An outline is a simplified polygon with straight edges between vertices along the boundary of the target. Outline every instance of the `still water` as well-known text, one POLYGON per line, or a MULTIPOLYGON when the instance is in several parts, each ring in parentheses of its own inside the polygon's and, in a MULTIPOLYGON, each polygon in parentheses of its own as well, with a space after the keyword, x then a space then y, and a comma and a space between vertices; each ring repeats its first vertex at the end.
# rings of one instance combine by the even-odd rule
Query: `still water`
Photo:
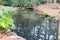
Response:
POLYGON ((15 27, 14 32, 19 36, 21 36, 27 40, 58 40, 58 23, 59 25, 58 20, 44 17, 44 16, 33 11, 33 10, 26 9, 24 10, 19 10, 17 14, 15 16, 14 14, 14 19, 15 23, 14 21, 15 26, 14 29, 15 27))

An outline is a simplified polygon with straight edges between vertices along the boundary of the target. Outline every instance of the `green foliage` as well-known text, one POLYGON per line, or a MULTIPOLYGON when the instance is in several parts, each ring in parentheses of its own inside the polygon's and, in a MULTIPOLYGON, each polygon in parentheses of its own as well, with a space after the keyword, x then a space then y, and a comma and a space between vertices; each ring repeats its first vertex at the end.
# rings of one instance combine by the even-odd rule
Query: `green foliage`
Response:
POLYGON ((48 17, 53 19, 57 16, 52 14, 51 13, 47 12, 44 11, 43 13, 44 17, 48 17))
POLYGON ((60 0, 57 0, 58 3, 60 3, 60 0))
POLYGON ((43 15, 46 17, 50 17, 51 16, 49 12, 43 12, 43 15))
POLYGON ((29 0, 14 0, 12 6, 16 6, 27 7, 33 7, 34 6, 33 1, 29 0))
POLYGON ((8 6, 14 6, 16 7, 19 6, 17 7, 21 6, 22 7, 23 6, 32 7, 37 5, 46 3, 46 1, 44 0, 0 0, 0 4, 8 6))
POLYGON ((12 2, 11 6, 15 6, 16 7, 20 5, 19 1, 17 0, 12 0, 12 2))
POLYGON ((11 6, 12 2, 12 0, 0 0, 0 4, 7 6, 11 6))
POLYGON ((45 4, 46 2, 46 0, 39 0, 40 4, 45 4))
POLYGON ((13 3, 12 7, 13 6, 23 6, 32 7, 37 5, 46 3, 46 1, 44 0, 14 0, 13 3))
POLYGON ((46 2, 46 0, 38 0, 36 3, 38 5, 47 3, 46 2))
POLYGON ((5 10, 1 7, 0 8, 0 30, 10 30, 13 23, 12 16, 9 12, 5 10))
MULTIPOLYGON (((57 0, 57 3, 60 3, 60 0, 57 0)), ((54 0, 52 0, 52 3, 54 3, 54 0)))

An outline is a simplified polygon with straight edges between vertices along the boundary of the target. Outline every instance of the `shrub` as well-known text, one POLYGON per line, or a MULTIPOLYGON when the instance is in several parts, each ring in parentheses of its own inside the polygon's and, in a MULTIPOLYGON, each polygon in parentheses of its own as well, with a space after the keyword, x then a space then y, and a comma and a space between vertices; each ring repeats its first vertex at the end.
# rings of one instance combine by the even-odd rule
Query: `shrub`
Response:
POLYGON ((39 0, 37 1, 41 3, 39 4, 45 4, 46 2, 46 0, 39 0))
POLYGON ((20 7, 25 6, 32 7, 37 5, 46 3, 46 0, 0 0, 0 4, 7 6, 15 6, 15 7, 19 6, 17 7, 22 6, 20 7))
POLYGON ((11 6, 12 2, 12 0, 0 0, 0 4, 3 5, 7 6, 11 6))
POLYGON ((5 10, 1 7, 0 8, 0 30, 4 31, 5 30, 10 30, 13 23, 12 16, 9 12, 5 10))
POLYGON ((48 17, 52 18, 52 19, 56 17, 56 15, 54 15, 48 12, 44 11, 43 13, 44 17, 48 17))

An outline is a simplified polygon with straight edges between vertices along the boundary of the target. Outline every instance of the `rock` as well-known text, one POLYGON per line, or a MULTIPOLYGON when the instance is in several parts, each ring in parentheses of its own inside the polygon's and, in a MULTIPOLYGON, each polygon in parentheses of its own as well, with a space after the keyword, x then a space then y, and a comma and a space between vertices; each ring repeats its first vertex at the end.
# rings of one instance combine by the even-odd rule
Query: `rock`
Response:
POLYGON ((17 36, 9 36, 8 38, 16 40, 26 40, 24 38, 17 36))
POLYGON ((25 39, 19 36, 18 36, 15 34, 11 32, 9 32, 5 34, 4 32, 4 34, 0 33, 0 40, 25 40, 25 39))
POLYGON ((1 40, 26 40, 24 38, 16 36, 10 36, 0 39, 1 40))

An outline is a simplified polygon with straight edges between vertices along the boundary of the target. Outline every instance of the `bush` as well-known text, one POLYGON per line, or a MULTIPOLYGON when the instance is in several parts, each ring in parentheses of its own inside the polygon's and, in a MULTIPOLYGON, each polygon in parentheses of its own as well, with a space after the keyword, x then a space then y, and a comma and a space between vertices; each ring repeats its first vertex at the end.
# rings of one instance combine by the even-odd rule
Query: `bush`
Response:
POLYGON ((3 5, 7 6, 11 6, 12 2, 12 0, 0 0, 0 4, 3 5))
POLYGON ((47 2, 44 0, 39 0, 40 4, 45 4, 47 2))
POLYGON ((58 3, 60 3, 60 0, 57 0, 58 3))
POLYGON ((14 7, 19 6, 17 7, 22 6, 20 7, 25 6, 32 7, 37 5, 46 3, 46 1, 44 0, 0 0, 0 4, 7 6, 16 6, 14 7))
POLYGON ((30 7, 37 6, 37 5, 46 3, 46 1, 44 0, 31 0, 33 1, 29 0, 14 0, 13 3, 12 7, 13 6, 25 6, 30 7))
POLYGON ((1 7, 0 8, 0 30, 4 31, 5 30, 10 30, 13 23, 12 16, 9 12, 5 10, 1 7))
POLYGON ((23 7, 33 7, 34 6, 32 1, 26 0, 16 0, 12 2, 14 3, 11 5, 16 7, 17 6, 20 7, 18 6, 23 7))

